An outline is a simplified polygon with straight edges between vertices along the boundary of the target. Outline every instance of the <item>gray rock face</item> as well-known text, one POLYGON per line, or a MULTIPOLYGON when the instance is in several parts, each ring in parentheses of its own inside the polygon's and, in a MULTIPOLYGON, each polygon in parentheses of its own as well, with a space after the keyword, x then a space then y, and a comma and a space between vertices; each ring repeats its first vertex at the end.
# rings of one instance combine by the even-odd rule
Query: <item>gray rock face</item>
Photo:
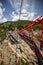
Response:
POLYGON ((24 60, 22 61, 26 63, 26 62, 30 63, 27 65, 38 65, 37 62, 38 64, 37 58, 34 52, 35 51, 32 51, 29 45, 22 40, 21 39, 22 42, 18 44, 13 44, 13 46, 9 40, 4 40, 3 44, 0 45, 0 65, 22 65, 21 59, 24 60))

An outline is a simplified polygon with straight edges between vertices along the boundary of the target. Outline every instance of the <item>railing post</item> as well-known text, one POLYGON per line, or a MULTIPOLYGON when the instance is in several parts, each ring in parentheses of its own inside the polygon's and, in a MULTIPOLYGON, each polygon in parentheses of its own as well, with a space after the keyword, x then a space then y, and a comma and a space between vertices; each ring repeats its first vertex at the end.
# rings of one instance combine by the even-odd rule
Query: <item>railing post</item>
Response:
POLYGON ((43 50, 43 23, 41 23, 41 36, 42 40, 40 44, 40 49, 43 50))
POLYGON ((33 44, 34 46, 34 38, 33 27, 31 27, 32 38, 33 44))

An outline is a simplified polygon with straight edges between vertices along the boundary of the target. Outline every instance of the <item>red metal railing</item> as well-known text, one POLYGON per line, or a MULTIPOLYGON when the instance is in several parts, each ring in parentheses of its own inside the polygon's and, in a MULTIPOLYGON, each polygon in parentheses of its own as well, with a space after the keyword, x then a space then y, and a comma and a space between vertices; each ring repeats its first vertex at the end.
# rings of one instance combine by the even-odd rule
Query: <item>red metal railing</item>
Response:
POLYGON ((29 25, 23 29, 19 31, 18 32, 19 35, 23 37, 24 37, 24 40, 27 36, 28 38, 29 40, 30 35, 26 36, 28 35, 26 35, 25 30, 27 30, 31 29, 32 36, 31 37, 34 44, 34 37, 35 37, 33 32, 33 28, 36 26, 37 26, 41 24, 41 34, 39 38, 37 38, 40 42, 40 49, 36 44, 35 42, 35 45, 36 47, 42 58, 43 58, 43 15, 41 16, 35 20, 34 20, 32 24, 29 25))

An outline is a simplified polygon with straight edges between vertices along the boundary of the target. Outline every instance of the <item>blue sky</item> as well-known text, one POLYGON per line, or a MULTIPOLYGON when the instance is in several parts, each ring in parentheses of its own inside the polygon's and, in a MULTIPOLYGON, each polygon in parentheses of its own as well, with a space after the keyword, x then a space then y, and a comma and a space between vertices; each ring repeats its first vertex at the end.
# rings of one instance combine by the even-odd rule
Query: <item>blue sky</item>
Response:
MULTIPOLYGON (((0 23, 6 22, 7 21, 11 21, 9 20, 13 21, 17 21, 19 18, 20 11, 19 13, 20 9, 21 0, 0 0, 0 23)), ((43 0, 23 0, 23 4, 22 8, 21 15, 20 19, 23 20, 33 20, 37 17, 41 15, 43 15, 43 0)))

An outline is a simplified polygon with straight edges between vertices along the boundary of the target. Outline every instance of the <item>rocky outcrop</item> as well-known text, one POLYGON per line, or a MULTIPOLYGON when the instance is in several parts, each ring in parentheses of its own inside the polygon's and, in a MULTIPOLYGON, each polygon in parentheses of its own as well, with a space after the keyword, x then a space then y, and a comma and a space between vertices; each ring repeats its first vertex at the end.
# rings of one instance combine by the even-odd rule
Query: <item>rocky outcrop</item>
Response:
POLYGON ((22 65, 24 62, 24 65, 38 65, 37 62, 38 64, 37 58, 34 52, 35 51, 32 51, 28 44, 26 44, 22 39, 22 43, 14 44, 12 45, 10 41, 8 40, 4 40, 4 42, 1 42, 4 44, 0 44, 0 65, 22 65))

